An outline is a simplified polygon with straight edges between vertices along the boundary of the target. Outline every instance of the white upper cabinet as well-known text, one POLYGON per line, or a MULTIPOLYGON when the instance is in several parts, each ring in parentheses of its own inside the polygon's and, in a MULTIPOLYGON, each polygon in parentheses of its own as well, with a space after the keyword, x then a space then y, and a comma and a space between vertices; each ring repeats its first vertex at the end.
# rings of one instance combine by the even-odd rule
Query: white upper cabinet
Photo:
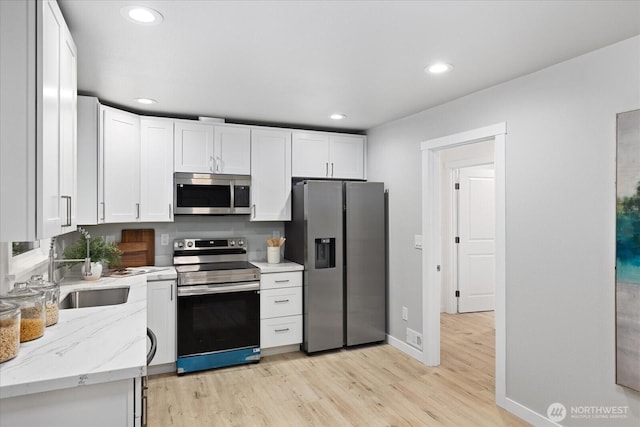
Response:
POLYGON ((254 129, 251 132, 251 198, 252 204, 251 221, 285 221, 291 219, 291 131, 284 130, 254 129))
POLYGON ((311 132, 294 132, 292 143, 292 174, 297 177, 320 178, 324 178, 329 176, 329 137, 327 134, 311 132))
POLYGON ((103 222, 109 223, 128 222, 137 222, 140 218, 140 119, 137 115, 107 107, 101 106, 102 118, 102 171, 103 179, 102 183, 103 195, 100 201, 103 205, 103 222))
POLYGON ((172 119, 145 117, 100 105, 97 98, 80 96, 78 100, 78 136, 79 179, 78 184, 80 201, 78 223, 83 225, 124 222, 160 222, 173 220, 173 149, 174 127, 172 119))
POLYGON ((251 144, 250 129, 242 126, 226 125, 213 125, 199 122, 175 121, 175 172, 231 174, 249 175, 250 171, 250 162, 251 158, 250 151, 251 144))
POLYGON ((294 177, 318 178, 353 179, 365 179, 364 165, 365 145, 365 137, 357 135, 335 134, 320 132, 294 132, 292 146, 292 173, 294 177))
POLYGON ((174 122, 170 119, 142 117, 140 121, 141 134, 140 179, 140 221, 173 221, 173 188, 174 148, 173 144, 174 138, 174 122))
POLYGON ((175 172, 209 173, 213 173, 214 167, 214 153, 213 148, 214 130, 212 125, 196 122, 176 121, 175 125, 174 146, 175 172))
POLYGON ((334 178, 349 179, 365 179, 365 174, 364 168, 365 142, 364 137, 356 135, 331 135, 329 139, 329 151, 330 177, 334 178))
POLYGON ((249 128, 243 127, 216 125, 214 128, 214 146, 213 173, 229 174, 248 175, 251 173, 251 132, 249 128))
POLYGON ((0 61, 2 68, 0 75, 0 193, 0 241, 30 241, 54 236, 75 228, 76 184, 75 156, 76 144, 75 122, 76 64, 76 48, 57 3, 53 1, 45 0, 36 2, 0 2, 0 24, 3 40, 10 41, 0 49, 0 61))
POLYGON ((76 230, 77 226, 78 196, 77 183, 77 78, 77 57, 76 48, 68 29, 64 26, 62 33, 62 40, 60 54, 60 176, 60 196, 62 203, 60 209, 62 222, 61 229, 63 233, 76 230))

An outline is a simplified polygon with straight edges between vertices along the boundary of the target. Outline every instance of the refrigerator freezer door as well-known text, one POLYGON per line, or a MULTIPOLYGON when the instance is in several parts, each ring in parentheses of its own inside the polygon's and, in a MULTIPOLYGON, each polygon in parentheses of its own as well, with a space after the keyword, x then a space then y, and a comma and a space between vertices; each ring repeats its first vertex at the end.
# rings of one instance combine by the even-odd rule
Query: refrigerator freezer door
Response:
POLYGON ((343 347, 344 342, 343 335, 343 214, 342 182, 309 181, 305 184, 304 197, 304 215, 306 222, 305 251, 306 257, 303 290, 304 297, 303 312, 304 331, 303 336, 303 349, 309 353, 343 347), (333 251, 330 258, 327 251, 333 251))
POLYGON ((386 328, 386 294, 384 186, 382 183, 346 182, 345 189, 346 213, 345 217, 346 261, 346 344, 349 346, 385 340, 386 328))

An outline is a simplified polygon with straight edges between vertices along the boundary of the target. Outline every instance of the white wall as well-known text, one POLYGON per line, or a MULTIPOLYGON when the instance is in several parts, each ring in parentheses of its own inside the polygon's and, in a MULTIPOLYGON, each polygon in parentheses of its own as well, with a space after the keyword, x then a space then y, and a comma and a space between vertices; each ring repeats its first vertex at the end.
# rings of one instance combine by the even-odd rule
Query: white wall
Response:
MULTIPOLYGON (((558 402, 567 406, 629 406, 627 418, 610 420, 611 425, 637 425, 640 420, 640 394, 615 385, 615 333, 614 314, 616 113, 640 108, 640 40, 639 36, 457 100, 375 128, 368 132, 368 170, 370 179, 384 181, 390 192, 389 333, 403 342, 405 326, 421 331, 421 261, 419 252, 413 248, 413 235, 421 233, 420 206, 420 142, 501 122, 507 122, 506 155, 506 307, 506 367, 507 397, 543 415, 551 403, 558 402), (409 306, 409 323, 401 320, 401 305, 409 306)), ((562 425, 610 425, 601 419, 574 419, 567 417, 562 425)))

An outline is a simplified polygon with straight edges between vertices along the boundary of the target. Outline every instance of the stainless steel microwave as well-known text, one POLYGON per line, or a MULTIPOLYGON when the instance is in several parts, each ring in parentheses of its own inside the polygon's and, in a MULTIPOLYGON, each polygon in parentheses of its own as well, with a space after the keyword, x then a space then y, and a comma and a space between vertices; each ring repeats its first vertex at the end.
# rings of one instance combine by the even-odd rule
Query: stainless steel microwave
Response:
POLYGON ((178 215, 185 214, 205 215, 244 214, 250 214, 251 210, 250 197, 250 191, 251 181, 250 176, 240 175, 200 174, 194 173, 174 173, 174 214, 178 215))

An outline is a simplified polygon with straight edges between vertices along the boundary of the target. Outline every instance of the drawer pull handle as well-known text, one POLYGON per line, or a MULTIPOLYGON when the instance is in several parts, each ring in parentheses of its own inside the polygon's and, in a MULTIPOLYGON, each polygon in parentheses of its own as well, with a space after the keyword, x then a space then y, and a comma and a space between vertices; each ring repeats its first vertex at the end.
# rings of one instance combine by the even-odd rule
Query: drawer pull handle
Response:
POLYGON ((287 283, 291 280, 287 279, 285 280, 275 280, 275 283, 287 283))
POLYGON ((286 300, 276 300, 273 302, 278 303, 286 303, 290 301, 289 299, 284 299, 286 300))
POLYGON ((287 332, 291 329, 287 328, 282 328, 284 329, 275 329, 276 334, 277 333, 283 332, 287 332))

